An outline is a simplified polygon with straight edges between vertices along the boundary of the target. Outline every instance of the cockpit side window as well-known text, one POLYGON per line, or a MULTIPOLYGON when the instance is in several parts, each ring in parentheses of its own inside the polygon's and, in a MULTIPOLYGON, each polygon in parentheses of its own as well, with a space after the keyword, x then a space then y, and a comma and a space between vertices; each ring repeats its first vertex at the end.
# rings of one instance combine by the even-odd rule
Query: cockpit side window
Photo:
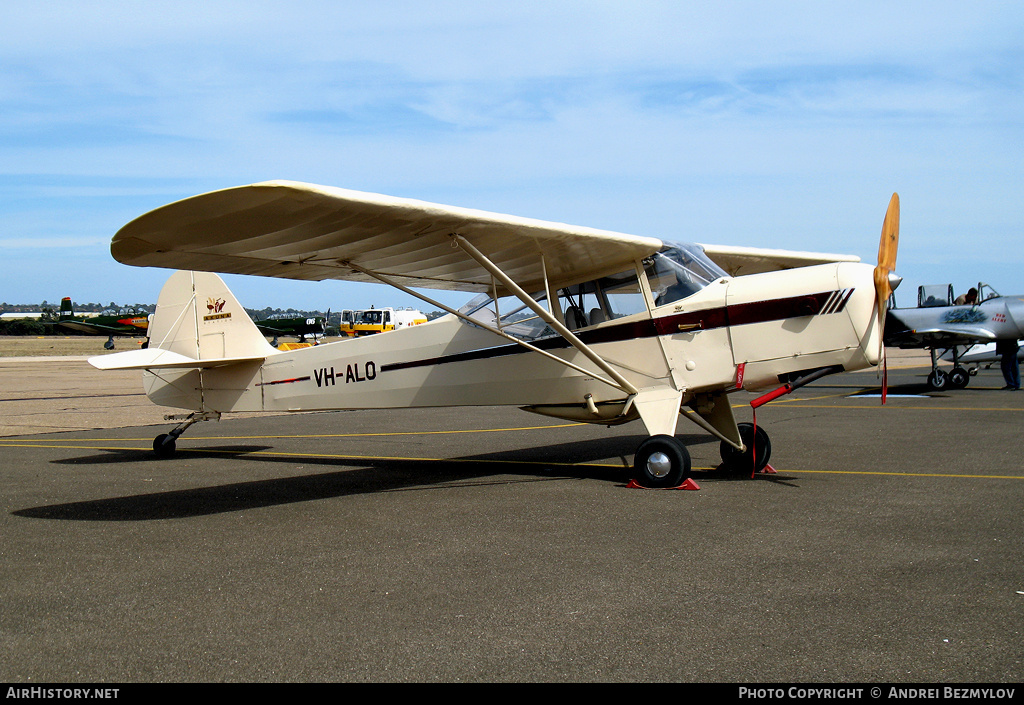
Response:
POLYGON ((635 268, 629 270, 588 282, 561 289, 558 294, 567 328, 574 329, 595 325, 648 310, 635 268))
MULTIPOLYGON (((626 316, 647 311, 647 306, 635 268, 624 272, 560 289, 556 305, 566 326, 572 331, 626 316)), ((487 294, 481 294, 460 309, 460 313, 489 326, 499 327, 505 332, 527 341, 555 334, 554 330, 524 304, 513 296, 500 297, 497 301, 487 294)), ((531 297, 547 309, 547 296, 543 293, 537 293, 531 297)))
MULTIPOLYGON (((560 289, 555 303, 566 326, 572 330, 598 325, 607 321, 649 311, 635 267, 619 273, 560 289)), ((670 245, 643 262, 657 306, 690 296, 713 282, 728 275, 710 260, 699 247, 692 245, 670 245)), ((483 324, 496 327, 511 335, 527 340, 553 335, 555 331, 514 296, 501 297, 496 301, 487 294, 481 294, 460 309, 460 313, 483 324)), ((547 309, 547 296, 537 292, 531 297, 547 309)))
MULTIPOLYGON (((495 299, 487 294, 480 294, 460 309, 460 313, 485 325, 499 328, 505 333, 524 340, 532 340, 554 334, 553 330, 538 316, 515 296, 506 296, 495 299)), ((546 308, 546 297, 542 292, 531 297, 546 308)))

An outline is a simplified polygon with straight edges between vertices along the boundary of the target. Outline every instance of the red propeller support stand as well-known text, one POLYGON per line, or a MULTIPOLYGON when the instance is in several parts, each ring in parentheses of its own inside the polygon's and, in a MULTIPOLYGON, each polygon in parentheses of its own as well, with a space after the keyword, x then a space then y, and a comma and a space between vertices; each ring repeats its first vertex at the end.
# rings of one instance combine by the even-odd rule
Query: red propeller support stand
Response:
MULTIPOLYGON (((753 445, 757 430, 756 409, 761 406, 780 397, 790 393, 803 386, 827 375, 843 371, 842 366, 833 366, 818 369, 782 386, 755 399, 750 402, 752 408, 754 432, 752 439, 753 445)), ((757 463, 756 448, 752 448, 753 466, 751 478, 757 473, 756 461, 757 463)), ((771 474, 777 473, 771 464, 767 464, 762 472, 771 474)))

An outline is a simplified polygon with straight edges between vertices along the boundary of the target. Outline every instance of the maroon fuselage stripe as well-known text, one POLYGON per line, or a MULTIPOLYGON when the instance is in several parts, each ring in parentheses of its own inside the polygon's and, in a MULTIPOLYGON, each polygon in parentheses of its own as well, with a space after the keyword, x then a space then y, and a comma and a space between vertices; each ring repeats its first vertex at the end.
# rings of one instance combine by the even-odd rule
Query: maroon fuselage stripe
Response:
MULTIPOLYGON (((830 314, 843 311, 853 289, 841 291, 831 291, 786 298, 732 305, 670 315, 652 319, 604 327, 575 333, 587 345, 706 330, 817 315, 834 296, 842 299, 840 305, 830 307, 830 314)), ((443 356, 382 365, 380 371, 385 372, 418 367, 491 358, 530 352, 516 343, 443 356)), ((535 347, 545 350, 564 349, 571 346, 565 339, 557 336, 532 342, 535 347)))
POLYGON ((305 376, 301 377, 286 379, 278 380, 262 383, 257 384, 256 386, 272 386, 276 385, 292 383, 311 380, 311 376, 305 376))

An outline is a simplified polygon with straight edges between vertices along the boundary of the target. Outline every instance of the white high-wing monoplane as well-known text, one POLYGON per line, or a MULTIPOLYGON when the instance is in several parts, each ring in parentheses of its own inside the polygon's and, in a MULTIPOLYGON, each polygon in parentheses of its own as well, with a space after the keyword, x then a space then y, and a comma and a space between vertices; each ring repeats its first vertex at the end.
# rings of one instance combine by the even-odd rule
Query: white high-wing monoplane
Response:
POLYGON ((649 435, 634 454, 634 479, 645 487, 677 487, 690 475, 690 457, 674 433, 681 414, 721 440, 723 461, 748 471, 765 467, 771 445, 763 429, 736 422, 727 394, 733 391, 779 388, 763 397, 772 398, 826 374, 878 365, 886 303, 899 278, 894 275, 899 219, 898 197, 893 194, 883 225, 878 265, 868 265, 851 256, 671 243, 662 240, 308 184, 274 181, 206 193, 158 208, 125 225, 112 240, 112 255, 121 263, 177 269, 160 293, 148 348, 90 359, 100 369, 142 369, 147 395, 157 404, 193 411, 179 426, 153 441, 157 454, 172 455, 176 440, 190 424, 236 411, 294 411, 447 406, 510 405, 562 419, 611 425, 640 419, 649 435), (451 314, 428 323, 380 335, 289 351, 272 349, 223 282, 214 272, 313 280, 336 279, 389 284, 451 314), (472 291, 478 296, 457 311, 432 299, 417 289, 472 291))

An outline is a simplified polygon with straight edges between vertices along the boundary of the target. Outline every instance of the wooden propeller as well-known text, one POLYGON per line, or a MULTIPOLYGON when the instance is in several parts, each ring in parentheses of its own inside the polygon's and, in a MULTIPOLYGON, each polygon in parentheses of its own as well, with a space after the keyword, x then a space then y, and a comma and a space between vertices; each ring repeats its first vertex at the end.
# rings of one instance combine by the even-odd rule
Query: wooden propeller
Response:
POLYGON ((892 273, 895 268, 899 236, 899 198, 897 193, 893 193, 882 226, 877 263, 873 273, 873 277, 876 294, 876 307, 879 341, 879 353, 882 369, 882 385, 881 402, 885 405, 887 394, 887 369, 884 347, 884 329, 888 300, 893 290, 893 280, 892 273))
POLYGON ((885 313, 887 302, 893 290, 890 275, 895 269, 898 248, 900 215, 898 194, 894 193, 891 198, 883 223, 879 247, 877 264, 874 270, 874 283, 876 292, 877 308, 880 325, 884 325, 885 313))

